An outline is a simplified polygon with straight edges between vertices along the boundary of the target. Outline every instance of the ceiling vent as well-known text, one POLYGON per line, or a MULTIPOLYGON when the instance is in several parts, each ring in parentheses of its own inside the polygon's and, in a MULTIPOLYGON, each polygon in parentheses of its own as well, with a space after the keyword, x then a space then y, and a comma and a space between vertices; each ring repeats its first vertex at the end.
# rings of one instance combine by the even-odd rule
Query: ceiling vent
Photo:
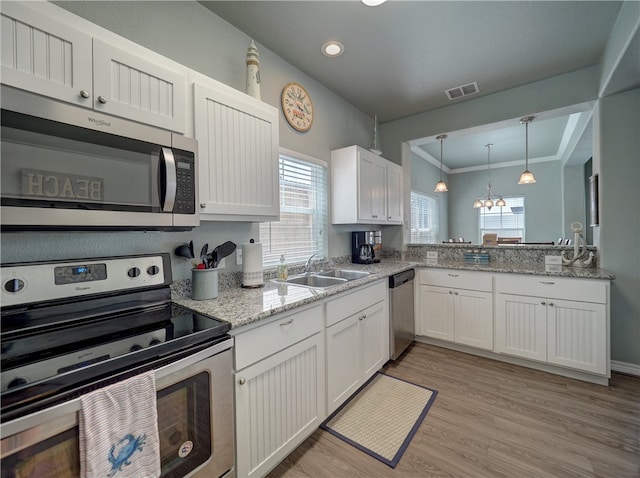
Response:
POLYGON ((444 91, 450 100, 454 100, 466 96, 478 93, 480 91, 476 81, 471 83, 452 88, 444 91))

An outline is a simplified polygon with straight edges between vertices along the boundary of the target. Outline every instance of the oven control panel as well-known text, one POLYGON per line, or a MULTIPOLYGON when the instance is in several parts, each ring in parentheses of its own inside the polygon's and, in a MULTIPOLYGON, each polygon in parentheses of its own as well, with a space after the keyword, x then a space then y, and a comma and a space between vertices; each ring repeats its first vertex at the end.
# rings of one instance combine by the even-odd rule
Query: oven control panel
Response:
POLYGON ((24 264, 2 266, 0 293, 3 306, 23 305, 36 302, 69 298, 93 294, 123 291, 152 286, 161 286, 172 277, 167 254, 74 261, 24 264))

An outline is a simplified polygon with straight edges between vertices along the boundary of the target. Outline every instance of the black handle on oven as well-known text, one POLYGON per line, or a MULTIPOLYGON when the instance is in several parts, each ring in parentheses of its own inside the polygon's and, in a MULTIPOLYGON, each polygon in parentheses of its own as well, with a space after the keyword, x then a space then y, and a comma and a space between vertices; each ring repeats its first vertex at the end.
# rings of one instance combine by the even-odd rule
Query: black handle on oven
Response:
POLYGON ((160 153, 160 179, 161 186, 160 191, 160 198, 162 210, 166 212, 172 212, 174 207, 177 189, 177 183, 176 164, 173 152, 170 148, 162 147, 160 153))

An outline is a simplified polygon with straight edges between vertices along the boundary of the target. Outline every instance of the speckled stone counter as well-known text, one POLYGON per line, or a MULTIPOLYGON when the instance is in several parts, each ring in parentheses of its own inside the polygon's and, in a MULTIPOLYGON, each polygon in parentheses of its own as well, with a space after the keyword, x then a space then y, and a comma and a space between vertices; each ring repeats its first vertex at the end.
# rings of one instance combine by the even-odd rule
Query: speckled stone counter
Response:
POLYGON ((343 285, 322 289, 315 289, 265 280, 265 287, 252 289, 236 287, 221 289, 216 299, 199 301, 188 298, 189 292, 188 288, 178 289, 182 292, 174 295, 174 302, 201 313, 230 323, 233 329, 324 299, 378 280, 384 279, 393 274, 415 267, 427 267, 499 273, 510 273, 591 279, 614 280, 614 275, 597 268, 561 267, 559 272, 546 270, 544 264, 536 263, 496 262, 480 265, 469 264, 458 260, 441 260, 436 264, 427 264, 423 260, 405 261, 398 259, 383 259, 382 263, 369 265, 346 264, 341 267, 352 270, 366 271, 372 273, 368 277, 348 282, 343 285))
POLYGON ((349 264, 347 268, 351 270, 366 271, 372 273, 367 277, 347 282, 343 285, 322 289, 315 289, 265 280, 265 287, 252 289, 237 287, 219 291, 219 296, 215 299, 199 301, 188 298, 174 297, 174 302, 201 313, 230 323, 232 329, 258 321, 286 311, 294 309, 387 277, 410 268, 416 264, 395 260, 390 260, 371 265, 363 265, 349 264))

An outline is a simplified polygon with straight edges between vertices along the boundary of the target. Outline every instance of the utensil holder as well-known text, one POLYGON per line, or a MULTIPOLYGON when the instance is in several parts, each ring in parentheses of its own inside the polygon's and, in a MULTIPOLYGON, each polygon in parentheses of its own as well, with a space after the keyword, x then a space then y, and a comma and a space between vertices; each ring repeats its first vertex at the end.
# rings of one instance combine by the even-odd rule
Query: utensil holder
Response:
POLYGON ((197 300, 205 300, 218 298, 218 269, 192 269, 192 299, 197 300))

